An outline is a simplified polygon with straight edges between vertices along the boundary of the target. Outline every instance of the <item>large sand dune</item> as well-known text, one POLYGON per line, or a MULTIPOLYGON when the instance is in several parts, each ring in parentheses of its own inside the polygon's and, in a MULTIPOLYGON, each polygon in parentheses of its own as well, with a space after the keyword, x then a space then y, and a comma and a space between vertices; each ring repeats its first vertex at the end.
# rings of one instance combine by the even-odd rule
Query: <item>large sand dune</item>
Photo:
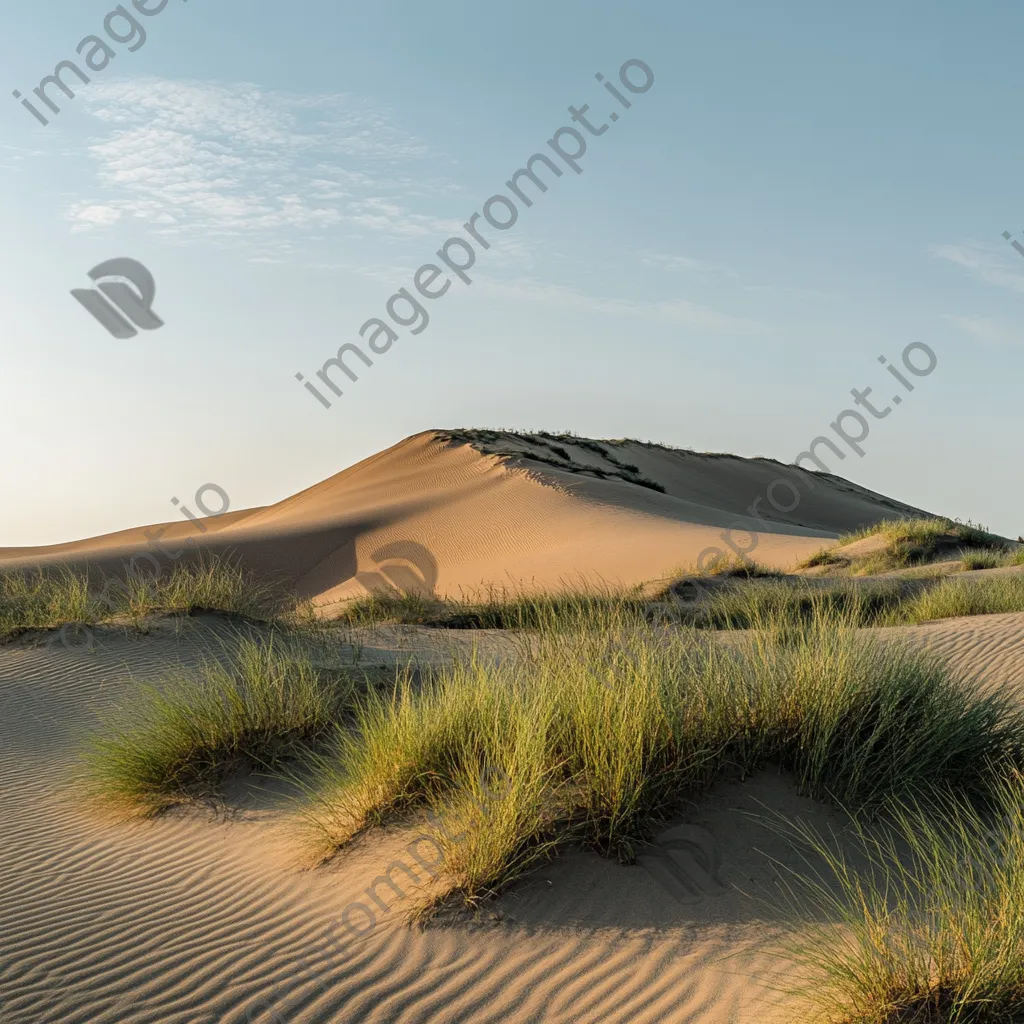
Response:
POLYGON ((764 564, 785 569, 845 531, 897 515, 925 513, 843 480, 766 460, 701 454, 636 442, 606 442, 482 432, 468 433, 429 431, 414 436, 306 490, 272 505, 203 520, 204 534, 186 520, 42 548, 0 548, 0 568, 55 563, 91 566, 95 572, 112 573, 142 553, 165 569, 198 551, 232 554, 255 571, 287 582, 300 596, 327 605, 370 590, 400 587, 454 596, 496 586, 517 589, 550 589, 585 581, 627 586, 661 578, 678 566, 695 562, 708 547, 732 554, 726 538, 764 564), (770 494, 783 509, 800 496, 792 512, 778 512, 765 495, 770 494))

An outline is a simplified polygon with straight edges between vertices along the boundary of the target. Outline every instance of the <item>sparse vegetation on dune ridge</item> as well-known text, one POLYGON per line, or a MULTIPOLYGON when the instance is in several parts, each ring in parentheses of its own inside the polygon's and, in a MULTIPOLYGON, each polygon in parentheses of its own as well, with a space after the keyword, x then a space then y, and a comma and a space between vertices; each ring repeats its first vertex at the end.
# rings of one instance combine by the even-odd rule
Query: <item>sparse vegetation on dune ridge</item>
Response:
POLYGON ((280 588, 265 582, 229 559, 204 556, 188 564, 176 566, 162 579, 126 571, 122 576, 105 578, 101 589, 90 582, 88 572, 59 568, 26 572, 0 571, 0 641, 30 629, 50 629, 69 623, 90 625, 122 618, 137 623, 147 616, 160 613, 223 612, 264 622, 280 614, 296 616, 296 605, 280 588))
POLYGON ((1015 544, 971 522, 963 523, 945 518, 923 519, 906 518, 886 520, 840 537, 836 545, 822 549, 803 561, 799 567, 836 566, 863 575, 887 572, 929 562, 942 555, 954 559, 959 555, 965 562, 972 559, 979 563, 991 560, 992 566, 1013 563, 1015 544), (864 554, 851 553, 845 550, 855 543, 876 536, 883 546, 864 554))
POLYGON ((454 664, 420 687, 403 678, 392 695, 357 699, 356 728, 339 730, 332 753, 320 756, 307 821, 311 842, 326 856, 362 831, 427 807, 466 822, 448 895, 475 902, 565 843, 579 841, 627 862, 655 828, 726 772, 746 773, 772 762, 792 772, 805 792, 856 810, 937 788, 983 801, 1003 770, 1021 760, 1024 722, 1015 707, 997 697, 983 697, 952 679, 939 664, 900 646, 872 641, 837 613, 820 613, 800 628, 769 620, 744 643, 724 646, 695 631, 681 630, 666 638, 634 616, 598 613, 574 634, 544 633, 534 657, 491 665, 472 661, 454 664), (471 781, 493 771, 511 781, 500 794, 476 800, 471 781))
POLYGON ((620 614, 647 617, 653 623, 673 623, 705 630, 741 630, 759 627, 768 621, 804 624, 822 613, 835 612, 860 627, 908 625, 945 617, 1024 611, 1024 576, 1013 574, 972 577, 963 575, 932 580, 846 578, 810 580, 791 577, 754 565, 747 567, 724 562, 701 576, 688 575, 643 597, 637 589, 624 593, 605 588, 536 595, 493 594, 480 600, 434 598, 417 595, 373 595, 350 602, 335 621, 354 627, 369 627, 382 623, 413 624, 439 628, 573 631, 595 614, 620 614))
POLYGON ((266 640, 239 637, 232 645, 205 660, 197 670, 175 672, 161 685, 140 691, 136 700, 107 722, 93 740, 86 759, 85 780, 95 796, 140 813, 154 813, 178 803, 215 797, 226 776, 235 770, 273 769, 308 748, 333 726, 350 703, 355 684, 346 676, 329 676, 315 668, 307 655, 277 637, 266 640))

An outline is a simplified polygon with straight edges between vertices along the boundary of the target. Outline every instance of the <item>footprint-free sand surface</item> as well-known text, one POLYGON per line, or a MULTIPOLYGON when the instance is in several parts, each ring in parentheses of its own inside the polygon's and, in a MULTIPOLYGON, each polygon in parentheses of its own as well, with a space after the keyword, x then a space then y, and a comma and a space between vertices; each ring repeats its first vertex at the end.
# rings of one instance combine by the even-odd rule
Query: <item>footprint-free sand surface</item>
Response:
MULTIPOLYGON (((0 649, 0 1017, 4 1024, 151 1022, 266 1024, 273 1022, 513 1022, 763 1022, 792 1020, 796 1004, 773 989, 787 974, 765 951, 783 913, 771 901, 777 875, 770 858, 793 859, 787 845, 750 814, 784 813, 825 828, 842 826, 831 810, 796 795, 787 780, 771 773, 716 787, 685 819, 713 839, 720 862, 713 885, 705 878, 680 899, 640 866, 623 867, 582 851, 565 856, 520 882, 479 916, 416 929, 400 920, 400 898, 380 884, 376 905, 366 891, 397 858, 408 862, 415 826, 369 835, 327 865, 310 869, 291 830, 287 794, 245 786, 226 808, 174 813, 140 824, 105 818, 80 798, 74 779, 83 738, 103 714, 165 674, 170 665, 194 663, 222 627, 205 619, 183 630, 167 624, 144 636, 99 630, 95 651, 70 651, 29 636, 0 649), (373 926, 355 902, 375 910, 373 926)), ((978 685, 1024 688, 1024 614, 953 620, 889 632, 946 655, 978 685)), ((418 630, 393 629, 362 640, 364 661, 416 658, 418 630)), ((437 659, 441 641, 422 645, 429 661, 437 659)))

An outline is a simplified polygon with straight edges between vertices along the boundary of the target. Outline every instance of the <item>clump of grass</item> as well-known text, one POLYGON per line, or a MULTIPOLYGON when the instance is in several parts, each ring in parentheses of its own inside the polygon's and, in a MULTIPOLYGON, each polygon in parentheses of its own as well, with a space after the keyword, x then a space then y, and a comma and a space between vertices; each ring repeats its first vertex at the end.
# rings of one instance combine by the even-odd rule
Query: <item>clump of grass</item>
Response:
POLYGON ((0 640, 8 639, 28 629, 46 629, 69 623, 89 623, 95 621, 101 610, 91 598, 86 577, 63 569, 46 572, 40 569, 33 572, 0 571, 0 640))
POLYGON ((739 556, 728 557, 723 554, 712 561, 702 570, 696 570, 690 575, 728 577, 740 579, 769 578, 781 578, 783 573, 747 558, 739 556))
POLYGON ((974 799, 983 799, 1000 767, 1020 756, 1024 718, 1007 703, 957 684, 939 663, 897 645, 881 645, 857 633, 840 614, 823 612, 797 629, 787 621, 769 621, 746 642, 726 647, 686 629, 667 637, 647 628, 641 619, 621 612, 595 616, 575 634, 543 634, 534 658, 487 665, 473 661, 447 669, 420 691, 402 684, 390 700, 371 695, 359 703, 356 730, 341 730, 333 753, 321 759, 307 818, 319 852, 330 853, 361 831, 425 807, 451 807, 467 821, 451 891, 471 902, 505 884, 538 857, 569 841, 581 841, 623 862, 690 798, 730 771, 750 772, 772 761, 793 771, 805 792, 857 810, 937 784, 974 799), (472 814, 465 811, 474 795, 469 780, 499 768, 520 781, 506 800, 476 802, 472 814))
POLYGON ((1024 611, 1024 574, 1011 573, 994 575, 976 579, 951 577, 924 591, 903 604, 899 611, 899 621, 915 623, 944 618, 1024 611))
POLYGON ((175 567, 166 581, 157 581, 153 601, 154 609, 178 612, 220 611, 258 620, 269 620, 284 601, 282 593, 272 584, 260 581, 255 574, 228 560, 204 556, 192 564, 175 567))
POLYGON ((970 571, 995 568, 1005 564, 1006 556, 992 551, 964 551, 960 560, 964 570, 970 571))
POLYGON ((958 546, 994 552, 1006 552, 1010 546, 1008 541, 971 522, 963 523, 946 518, 908 519, 887 520, 840 537, 839 547, 843 548, 856 541, 872 536, 882 536, 886 542, 884 548, 859 561, 856 569, 862 574, 885 572, 929 561, 944 550, 953 550, 958 546))
POLYGON ((821 1010, 821 1019, 849 1024, 1003 1024, 1024 1019, 1024 807, 1020 795, 1024 779, 1016 772, 996 790, 994 816, 959 800, 939 818, 933 808, 912 803, 897 804, 890 813, 891 826, 882 833, 855 828, 857 863, 802 825, 792 828, 815 854, 824 868, 788 887, 798 908, 810 911, 784 954, 801 968, 801 993, 821 1010), (829 920, 819 924, 823 910, 829 920))
POLYGON ((866 581, 840 580, 821 583, 801 579, 765 580, 754 584, 725 588, 710 595, 707 600, 682 611, 683 620, 698 628, 725 630, 765 628, 772 624, 786 624, 787 628, 809 623, 827 616, 838 616, 850 626, 870 626, 889 622, 903 601, 902 589, 898 581, 866 581))
POLYGON ((289 603, 282 591, 227 559, 204 555, 191 564, 177 566, 164 578, 126 570, 119 575, 105 577, 102 590, 91 584, 88 573, 63 568, 22 573, 0 572, 0 641, 30 629, 48 629, 71 623, 92 624, 124 617, 136 622, 153 613, 191 613, 213 610, 266 622, 285 611, 289 603))
POLYGON ((97 796, 143 813, 154 813, 178 803, 215 797, 225 777, 236 770, 275 769, 325 735, 351 700, 354 685, 349 679, 329 679, 312 665, 308 657, 274 639, 263 641, 240 637, 224 658, 207 658, 196 673, 178 672, 159 687, 146 688, 95 736, 86 757, 86 779, 97 796))
POLYGON ((836 551, 834 547, 827 547, 819 550, 798 564, 798 568, 810 568, 818 566, 837 565, 850 565, 850 559, 845 557, 836 551))
POLYGON ((565 631, 574 629, 598 612, 610 613, 617 607, 639 615, 645 605, 636 592, 622 592, 599 586, 535 595, 493 588, 473 598, 438 598, 415 593, 399 594, 372 594, 348 603, 336 620, 351 626, 369 626, 382 623, 410 624, 441 628, 530 630, 549 629, 565 631))

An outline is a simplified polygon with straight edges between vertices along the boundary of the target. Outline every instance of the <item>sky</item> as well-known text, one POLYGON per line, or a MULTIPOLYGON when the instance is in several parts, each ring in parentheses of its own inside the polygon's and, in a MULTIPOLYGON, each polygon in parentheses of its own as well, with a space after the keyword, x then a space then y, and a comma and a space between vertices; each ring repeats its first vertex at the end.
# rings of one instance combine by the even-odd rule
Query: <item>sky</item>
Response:
MULTIPOLYGON (((1020 445, 1024 430, 1024 258, 1010 243, 1024 243, 1024 141, 1017 133, 1024 80, 1024 6, 1008 2, 672 2, 448 3, 213 0, 126 1, 146 41, 110 0, 52 0, 7 12, 0 64, 8 83, 0 139, 1 310, 0 445, 0 547, 55 543, 176 517, 203 484, 216 483, 235 509, 273 503, 426 428, 463 426, 565 431, 792 461, 870 386, 876 408, 892 408, 842 462, 825 452, 832 471, 892 497, 1016 537, 1024 532, 1020 445), (505 183, 534 153, 546 153, 561 176, 538 164, 547 192, 519 179, 532 205, 516 200, 514 224, 501 230, 480 218, 469 283, 444 266, 445 294, 417 300, 430 319, 398 327, 387 351, 372 354, 359 328, 416 293, 415 275, 495 195, 516 199, 505 183), (114 338, 69 292, 94 287, 88 271, 113 258, 135 259, 153 274, 159 328, 114 338), (91 35, 101 37, 82 48, 97 66, 70 99, 50 86, 59 114, 33 96, 38 84, 91 35), (316 374, 344 343, 359 344, 373 365, 347 358, 358 380, 327 371, 343 394, 329 392, 316 374), (297 373, 332 400, 328 409, 302 386, 297 373), (45 127, 20 102, 27 97, 50 119, 45 127), (887 371, 879 356, 901 371, 912 392, 887 371), (584 107, 595 136, 571 118, 584 107)), ((500 201, 487 208, 499 222, 512 215, 500 201)))

